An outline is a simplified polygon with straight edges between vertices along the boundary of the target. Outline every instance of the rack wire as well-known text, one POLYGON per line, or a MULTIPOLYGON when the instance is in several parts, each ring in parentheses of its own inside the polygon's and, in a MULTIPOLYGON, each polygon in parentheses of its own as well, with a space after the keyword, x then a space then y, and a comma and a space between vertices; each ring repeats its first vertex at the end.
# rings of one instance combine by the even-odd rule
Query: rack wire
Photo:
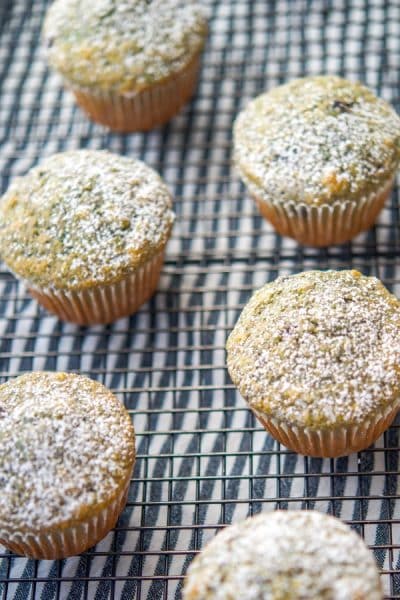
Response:
POLYGON ((231 383, 225 369, 224 341, 253 290, 278 275, 313 268, 354 268, 380 277, 389 288, 400 293, 399 200, 397 187, 374 229, 343 246, 319 250, 299 247, 294 241, 280 238, 260 217, 231 166, 231 126, 237 112, 254 95, 294 77, 325 72, 360 79, 399 109, 400 71, 400 5, 398 1, 368 0, 206 0, 210 21, 210 33, 196 98, 169 125, 148 134, 117 135, 89 122, 62 88, 60 80, 48 71, 40 43, 41 24, 48 4, 47 0, 2 0, 0 7, 0 177, 3 191, 11 180, 52 152, 80 147, 103 148, 141 158, 161 172, 174 194, 178 219, 157 295, 135 315, 107 327, 80 328, 60 322, 36 305, 3 266, 0 270, 0 381, 34 369, 80 371, 112 388, 131 413, 136 428, 138 457, 126 507, 116 527, 97 547, 79 557, 53 562, 28 560, 0 551, 0 598, 5 599, 179 599, 183 577, 193 556, 223 525, 263 510, 305 508, 329 512, 347 521, 366 539, 381 566, 387 599, 400 598, 400 563, 399 420, 369 450, 336 460, 306 458, 293 454, 272 440, 257 424, 231 383))

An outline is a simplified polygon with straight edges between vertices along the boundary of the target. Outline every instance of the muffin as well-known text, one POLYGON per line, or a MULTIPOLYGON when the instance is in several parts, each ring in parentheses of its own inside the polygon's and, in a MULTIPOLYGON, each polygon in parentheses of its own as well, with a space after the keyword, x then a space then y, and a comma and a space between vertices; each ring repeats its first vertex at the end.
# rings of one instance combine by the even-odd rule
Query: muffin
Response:
POLYGON ((22 178, 17 178, 0 201, 0 255, 15 276, 24 281, 33 296, 44 306, 62 319, 84 325, 109 322, 130 314, 151 297, 157 285, 163 261, 165 247, 170 235, 174 219, 169 192, 159 176, 142 162, 100 151, 79 150, 53 155, 22 178))
POLYGON ((234 128, 234 159, 238 172, 257 204, 261 213, 281 235, 292 237, 302 244, 320 246, 343 243, 372 226, 391 191, 400 156, 400 118, 384 100, 379 99, 363 85, 332 76, 320 76, 294 80, 254 99, 237 118, 234 128))
POLYGON ((299 511, 277 511, 269 513, 263 513, 228 527, 218 534, 195 559, 189 568, 183 595, 184 600, 229 600, 238 598, 247 600, 383 600, 383 594, 378 571, 372 554, 358 535, 338 519, 317 512, 299 511))
POLYGON ((125 505, 135 457, 134 430, 128 413, 115 396, 102 385, 85 377, 66 373, 35 372, 13 379, 0 386, 0 543, 17 554, 37 559, 56 559, 79 554, 101 540, 115 524, 125 505))
POLYGON ((55 0, 48 10, 44 25, 43 35, 47 50, 49 64, 61 74, 66 84, 73 92, 78 103, 92 119, 116 131, 127 132, 148 130, 164 123, 173 117, 189 99, 193 95, 197 81, 201 55, 207 35, 207 22, 200 5, 190 0, 132 0, 128 2, 116 2, 112 0, 55 0))
POLYGON ((232 380, 267 431, 282 444, 301 454, 320 457, 336 457, 365 449, 373 443, 392 422, 400 406, 400 302, 390 294, 378 279, 364 276, 356 271, 311 271, 296 275, 279 277, 256 292, 245 307, 227 342, 227 365, 232 380))

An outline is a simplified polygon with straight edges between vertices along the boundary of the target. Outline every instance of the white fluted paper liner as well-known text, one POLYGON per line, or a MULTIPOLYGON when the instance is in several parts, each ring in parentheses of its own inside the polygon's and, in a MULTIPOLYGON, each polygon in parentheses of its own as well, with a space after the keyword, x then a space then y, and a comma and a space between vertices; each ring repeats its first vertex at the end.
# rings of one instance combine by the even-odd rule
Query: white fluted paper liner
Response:
POLYGON ((80 522, 63 528, 46 531, 40 533, 27 531, 21 532, 12 532, 5 530, 0 530, 0 543, 15 553, 29 558, 54 560, 77 555, 92 547, 106 536, 109 531, 114 527, 126 503, 130 479, 129 477, 120 494, 108 505, 92 516, 84 519, 80 522))
POLYGON ((301 244, 320 247, 343 243, 351 239, 363 231, 369 229, 374 223, 386 200, 390 194, 393 186, 393 178, 378 191, 370 194, 356 201, 337 202, 331 205, 311 206, 305 204, 292 202, 283 203, 273 202, 259 196, 252 191, 259 209, 264 218, 270 222, 279 234, 293 238, 301 244))
POLYGON ((102 124, 113 130, 123 132, 146 131, 167 122, 183 107, 194 93, 197 81, 200 62, 200 53, 189 64, 177 73, 173 74, 162 82, 154 84, 141 92, 120 94, 115 92, 101 92, 72 86, 72 90, 78 103, 89 116, 93 120, 102 124))
POLYGON ((119 318, 130 315, 134 312, 153 295, 158 283, 164 260, 164 248, 141 267, 120 281, 109 285, 100 285, 96 287, 74 291, 51 289, 40 289, 31 285, 27 281, 25 284, 32 296, 49 311, 55 314, 61 319, 83 325, 87 325, 113 322, 119 318))
POLYGON ((304 428, 288 424, 253 409, 254 413, 265 428, 278 442, 295 452, 303 455, 315 457, 328 457, 332 458, 346 455, 363 450, 371 446, 391 424, 400 408, 400 400, 394 404, 390 406, 381 414, 358 425, 345 426, 327 430, 317 430, 305 427, 304 428))

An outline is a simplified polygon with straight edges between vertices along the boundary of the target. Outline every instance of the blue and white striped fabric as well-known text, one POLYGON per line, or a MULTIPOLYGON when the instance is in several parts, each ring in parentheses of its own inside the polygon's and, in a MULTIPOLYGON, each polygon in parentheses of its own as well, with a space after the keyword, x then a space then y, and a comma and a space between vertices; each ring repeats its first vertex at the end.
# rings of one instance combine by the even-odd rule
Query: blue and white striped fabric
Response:
POLYGON ((0 599, 179 599, 182 577, 194 553, 223 525, 262 510, 308 508, 332 513, 353 524, 372 547, 381 566, 387 598, 400 598, 400 554, 399 438, 396 424, 381 438, 373 449, 338 460, 309 459, 290 453, 275 443, 255 422, 229 380, 225 368, 224 340, 253 289, 281 274, 312 268, 354 268, 379 276, 389 288, 400 293, 399 209, 397 191, 374 229, 345 246, 322 250, 300 248, 293 241, 279 238, 259 216, 231 166, 231 125, 236 114, 249 98, 292 77, 327 72, 360 79, 400 109, 400 3, 393 0, 206 0, 211 28, 196 99, 166 127, 148 134, 114 135, 86 120, 56 76, 48 71, 38 39, 47 0, 2 0, 0 7, 0 173, 4 190, 12 177, 24 173, 42 157, 61 150, 81 147, 102 148, 141 158, 161 172, 174 194, 178 220, 157 295, 135 315, 109 326, 84 329, 62 323, 39 308, 3 267, 0 273, 0 373, 2 380, 35 369, 80 371, 110 386, 131 412, 137 432, 138 458, 127 506, 115 530, 94 549, 80 557, 56 562, 37 562, 15 557, 3 550, 0 556, 0 599))

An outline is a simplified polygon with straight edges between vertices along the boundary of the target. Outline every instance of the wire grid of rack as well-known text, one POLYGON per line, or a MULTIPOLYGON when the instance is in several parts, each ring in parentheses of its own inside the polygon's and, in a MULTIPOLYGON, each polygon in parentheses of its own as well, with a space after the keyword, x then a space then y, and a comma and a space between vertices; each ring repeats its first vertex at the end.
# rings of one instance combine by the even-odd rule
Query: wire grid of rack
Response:
POLYGON ((184 572, 195 554, 223 525, 263 510, 305 508, 332 513, 350 523, 366 539, 382 569, 386 598, 400 598, 399 425, 394 424, 370 450, 335 460, 309 459, 289 452, 274 441, 260 428, 231 384, 225 369, 224 343, 251 291, 280 274, 312 268, 355 268, 380 277, 389 288, 400 293, 399 202, 397 188, 374 229, 346 245, 324 250, 301 248, 291 240, 280 238, 259 216, 231 167, 231 128, 235 115, 250 97, 294 77, 325 72, 360 79, 400 109, 400 3, 377 0, 206 0, 210 21, 210 33, 196 98, 166 127, 147 134, 115 135, 87 121, 57 77, 48 72, 40 43, 40 31, 47 0, 2 0, 0 7, 0 173, 4 190, 12 177, 25 172, 41 158, 56 151, 81 147, 102 148, 141 158, 161 172, 174 194, 178 219, 157 295, 135 315, 107 327, 80 328, 62 323, 39 308, 3 267, 0 272, 0 380, 35 369, 80 371, 109 385, 131 412, 136 428, 138 457, 127 505, 114 531, 94 549, 76 558, 54 562, 25 560, 0 551, 0 597, 5 599, 114 598, 179 599, 184 572))

